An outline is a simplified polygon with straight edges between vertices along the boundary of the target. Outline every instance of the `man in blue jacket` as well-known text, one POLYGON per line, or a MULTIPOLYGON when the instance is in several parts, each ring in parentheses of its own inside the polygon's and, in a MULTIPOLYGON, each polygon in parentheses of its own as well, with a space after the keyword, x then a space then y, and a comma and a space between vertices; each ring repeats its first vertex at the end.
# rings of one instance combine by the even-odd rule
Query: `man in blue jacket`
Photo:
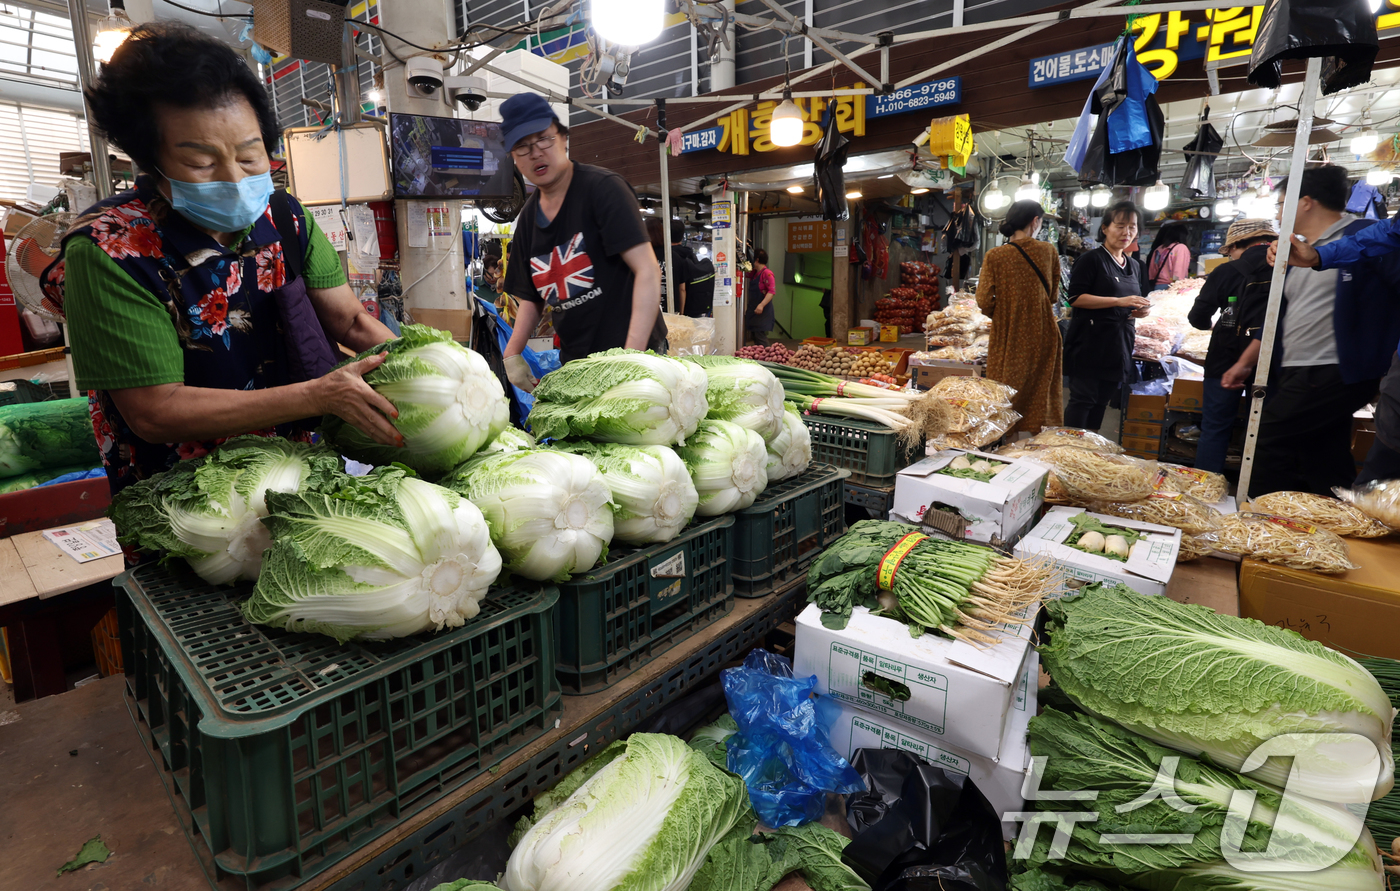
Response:
MULTIPOLYGON (((1363 220, 1343 238, 1316 247, 1296 238, 1290 240, 1288 262, 1290 266, 1323 270, 1363 266, 1374 269, 1379 263, 1381 279, 1370 280, 1373 303, 1390 299, 1394 289, 1400 286, 1395 264, 1400 263, 1400 219, 1393 218, 1372 224, 1363 220)), ((1388 370, 1380 383, 1375 418, 1377 432, 1376 439, 1354 484, 1358 485, 1375 480, 1400 479, 1400 356, 1393 347, 1398 342, 1387 326, 1379 325, 1366 339, 1368 347, 1375 349, 1376 338, 1386 337, 1382 344, 1387 351, 1388 370)), ((1370 321, 1364 314, 1349 312, 1346 317, 1351 327, 1364 328, 1370 321)), ((1376 316, 1377 320, 1387 317, 1389 310, 1383 310, 1376 316)), ((1269 262, 1274 262, 1274 249, 1270 249, 1269 262)))
MULTIPOLYGON (((1249 497, 1286 489, 1330 495, 1334 486, 1348 486, 1356 477, 1350 446, 1353 414, 1376 397, 1380 380, 1390 367, 1400 332, 1400 253, 1379 258, 1337 263, 1337 271, 1291 270, 1285 282, 1283 311, 1255 457, 1249 497)), ((1345 168, 1326 164, 1303 172, 1295 230, 1320 250, 1376 224, 1344 213, 1349 189, 1345 168)), ((1222 387, 1244 384, 1251 350, 1222 379, 1222 387)))

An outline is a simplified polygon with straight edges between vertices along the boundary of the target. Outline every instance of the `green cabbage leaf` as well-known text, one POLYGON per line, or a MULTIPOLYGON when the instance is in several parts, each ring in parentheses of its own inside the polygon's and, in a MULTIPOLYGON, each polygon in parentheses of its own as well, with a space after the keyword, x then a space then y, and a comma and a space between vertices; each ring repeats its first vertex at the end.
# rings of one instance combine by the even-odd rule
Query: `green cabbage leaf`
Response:
POLYGON ((689 467, 699 498, 696 514, 700 516, 717 516, 750 507, 767 486, 767 450, 762 437, 753 431, 728 421, 706 420, 700 423, 697 430, 677 452, 689 467))
POLYGON ((533 393, 536 401, 527 420, 538 439, 584 438, 635 445, 679 445, 692 435, 708 410, 706 395, 708 380, 703 368, 692 363, 651 353, 620 349, 614 349, 572 361, 544 376, 533 393))
POLYGON ((800 414, 789 403, 785 403, 788 407, 782 414, 782 429, 767 444, 767 458, 766 469, 768 484, 800 474, 810 466, 812 459, 811 435, 808 427, 802 422, 800 414))
POLYGON ((88 398, 78 398, 0 406, 0 479, 53 467, 80 465, 90 468, 100 465, 101 459, 89 414, 88 398))
POLYGON ((751 360, 726 356, 690 356, 684 360, 704 367, 707 377, 707 399, 709 407, 706 417, 713 420, 726 420, 758 433, 766 443, 770 442, 782 431, 784 410, 784 387, 769 369, 751 360))

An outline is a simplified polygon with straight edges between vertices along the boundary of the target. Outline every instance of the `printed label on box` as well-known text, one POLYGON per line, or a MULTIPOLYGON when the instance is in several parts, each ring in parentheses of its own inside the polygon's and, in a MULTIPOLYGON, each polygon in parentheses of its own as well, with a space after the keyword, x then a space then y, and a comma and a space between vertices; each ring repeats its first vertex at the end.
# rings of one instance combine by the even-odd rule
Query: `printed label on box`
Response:
POLYGON ((943 734, 946 721, 948 679, 944 675, 924 669, 913 669, 904 663, 834 642, 831 646, 828 686, 834 697, 893 715, 937 734, 943 734), (841 691, 841 687, 854 685, 858 691, 856 697, 841 691), (912 696, 911 685, 921 688, 918 696, 912 696))

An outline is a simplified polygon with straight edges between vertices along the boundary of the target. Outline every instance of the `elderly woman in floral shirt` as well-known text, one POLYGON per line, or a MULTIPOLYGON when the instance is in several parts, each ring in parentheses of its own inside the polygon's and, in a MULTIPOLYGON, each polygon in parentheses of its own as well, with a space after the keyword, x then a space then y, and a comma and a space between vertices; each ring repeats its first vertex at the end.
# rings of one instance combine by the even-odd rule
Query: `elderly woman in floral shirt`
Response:
POLYGON ((86 97, 98 126, 143 170, 134 187, 85 211, 65 239, 63 257, 45 272, 44 287, 66 309, 77 389, 88 391, 94 427, 113 491, 203 453, 224 439, 249 432, 305 439, 323 414, 334 413, 387 444, 403 444, 386 416, 397 416, 394 407, 365 383, 362 376, 384 360, 380 355, 336 369, 341 345, 357 353, 393 337, 388 328, 366 312, 347 284, 337 254, 298 201, 272 189, 269 154, 280 137, 265 89, 243 61, 223 44, 180 24, 156 23, 137 27, 104 67, 86 97))

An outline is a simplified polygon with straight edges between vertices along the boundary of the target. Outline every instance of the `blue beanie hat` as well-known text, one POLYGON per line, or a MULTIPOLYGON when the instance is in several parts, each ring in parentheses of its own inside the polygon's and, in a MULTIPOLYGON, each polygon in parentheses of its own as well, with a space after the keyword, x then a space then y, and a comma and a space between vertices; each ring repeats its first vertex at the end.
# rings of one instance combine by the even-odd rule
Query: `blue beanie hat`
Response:
POLYGON ((520 141, 533 134, 543 131, 552 123, 559 123, 556 115, 546 100, 539 95, 531 92, 522 92, 508 98, 500 107, 503 129, 503 140, 507 150, 513 149, 520 141))

